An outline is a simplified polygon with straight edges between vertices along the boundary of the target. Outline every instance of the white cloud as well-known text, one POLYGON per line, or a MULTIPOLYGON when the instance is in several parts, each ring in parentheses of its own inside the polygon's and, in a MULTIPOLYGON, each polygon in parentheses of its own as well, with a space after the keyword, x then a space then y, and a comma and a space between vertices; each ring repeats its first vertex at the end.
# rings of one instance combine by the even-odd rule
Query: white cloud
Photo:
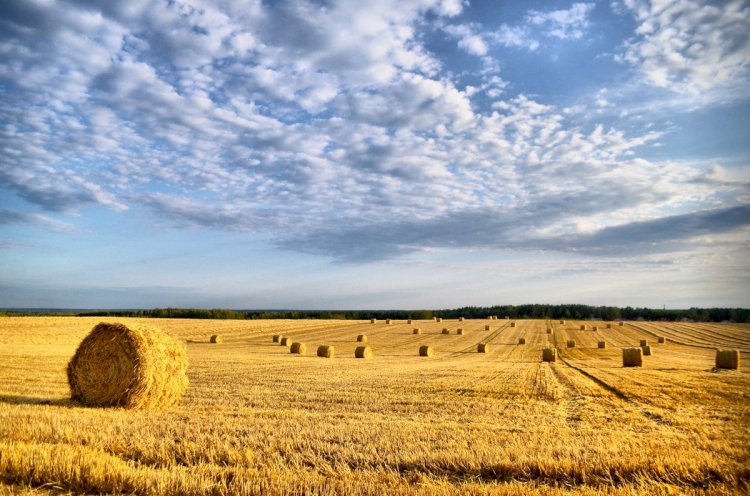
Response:
POLYGON ((589 16, 596 4, 592 3, 574 3, 568 10, 542 11, 528 11, 526 18, 527 22, 533 25, 542 27, 545 31, 545 35, 561 39, 581 39, 589 25, 589 16))

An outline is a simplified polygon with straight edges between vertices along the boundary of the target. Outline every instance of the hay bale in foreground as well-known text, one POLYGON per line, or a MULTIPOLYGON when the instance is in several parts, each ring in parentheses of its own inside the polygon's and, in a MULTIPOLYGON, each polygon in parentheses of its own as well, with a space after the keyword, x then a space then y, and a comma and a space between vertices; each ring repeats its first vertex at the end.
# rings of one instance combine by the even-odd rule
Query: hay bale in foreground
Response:
POLYGON ((645 346, 641 346, 641 348, 643 352, 643 356, 651 356, 652 354, 652 350, 651 346, 647 345, 645 346))
POLYGON ((299 342, 295 342, 291 344, 290 353, 294 354, 305 355, 306 353, 306 345, 303 343, 299 342))
POLYGON ((557 350, 554 348, 545 348, 543 349, 542 360, 545 362, 556 362, 557 358, 557 350))
POLYGON ((663 344, 667 343, 666 342, 666 338, 662 336, 659 336, 658 339, 658 343, 663 344))
POLYGON ((363 334, 361 334, 357 336, 357 342, 359 342, 366 343, 368 340, 367 336, 363 334))
POLYGON ((567 340, 567 342, 566 344, 568 348, 574 348, 576 344, 576 341, 571 339, 572 340, 567 340))
POLYGON ((456 331, 457 335, 464 335, 464 329, 462 328, 458 328, 456 331))
POLYGON ((355 350, 355 358, 370 358, 373 356, 373 352, 371 347, 369 346, 358 346, 355 350))
POLYGON ((419 347, 419 356, 425 357, 429 357, 433 356, 433 350, 432 346, 424 345, 419 347))
POLYGON ((520 337, 518 340, 518 344, 521 345, 527 344, 526 343, 526 341, 524 337, 520 337))
POLYGON ((317 349, 317 355, 318 357, 329 358, 333 358, 335 354, 335 350, 334 346, 328 345, 320 345, 317 349))
POLYGON ((290 346, 292 343, 292 339, 289 337, 282 337, 280 340, 279 344, 282 346, 290 346))
POLYGON ((601 349, 606 349, 606 342, 604 341, 599 341, 598 344, 598 348, 601 349))
POLYGON ((643 338, 640 342, 639 346, 644 347, 644 346, 648 346, 648 340, 644 339, 643 338))
POLYGON ((487 343, 479 343, 477 347, 477 352, 480 353, 488 353, 489 351, 489 344, 487 343))
POLYGON ((414 328, 413 330, 413 334, 418 335, 422 334, 422 332, 420 328, 414 328))
POLYGON ((73 399, 90 406, 121 407, 130 409, 141 408, 163 408, 176 404, 188 387, 186 372, 188 361, 184 343, 155 328, 142 326, 127 326, 117 323, 99 323, 80 343, 67 368, 67 375, 73 399))
POLYGON ((442 334, 450 334, 450 332, 448 328, 443 328, 442 330, 442 334))
POLYGON ((623 367, 642 367, 642 348, 623 348, 622 353, 623 367))
POLYGON ((219 335, 212 335, 210 338, 210 342, 215 344, 219 344, 223 343, 223 338, 219 335))
POLYGON ((278 334, 277 335, 273 335, 272 341, 275 343, 281 342, 280 341, 283 336, 278 334))
POLYGON ((728 350, 716 349, 716 369, 729 369, 738 370, 740 366, 740 354, 739 350, 728 350))

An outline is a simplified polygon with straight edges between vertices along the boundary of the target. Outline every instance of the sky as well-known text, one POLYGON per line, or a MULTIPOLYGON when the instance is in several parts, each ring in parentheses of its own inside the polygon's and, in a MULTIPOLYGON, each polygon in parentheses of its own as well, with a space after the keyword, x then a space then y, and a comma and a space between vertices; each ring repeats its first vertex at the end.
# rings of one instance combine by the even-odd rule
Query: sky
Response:
POLYGON ((186 1, 4 0, 0 9, 0 307, 122 308, 185 307, 256 309, 408 309, 534 303, 573 303, 680 308, 695 306, 750 306, 750 1, 674 0, 527 1, 463 0, 242 0, 186 1))

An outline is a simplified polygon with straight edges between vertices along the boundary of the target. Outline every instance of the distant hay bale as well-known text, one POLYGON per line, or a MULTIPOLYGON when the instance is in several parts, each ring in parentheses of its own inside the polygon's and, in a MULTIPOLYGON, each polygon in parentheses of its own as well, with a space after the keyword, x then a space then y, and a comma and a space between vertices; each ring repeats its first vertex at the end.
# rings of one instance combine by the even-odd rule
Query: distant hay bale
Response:
POLYGON ((391 323, 391 319, 386 319, 385 323, 386 325, 390 325, 391 323))
POLYGON ((411 325, 412 323, 412 319, 408 319, 407 322, 407 324, 411 325))
POLYGON ((554 348, 545 348, 543 349, 542 360, 545 362, 556 362, 557 358, 557 350, 554 348))
POLYGON ((432 346, 424 345, 419 347, 419 356, 425 357, 429 357, 433 356, 433 350, 432 346))
POLYGON ((295 342, 291 344, 290 353, 294 354, 305 355, 306 353, 306 345, 303 343, 299 342, 295 342))
POLYGON ((276 343, 280 342, 280 341, 283 336, 278 334, 277 335, 273 335, 273 342, 276 343))
POLYGON ((516 327, 516 322, 510 322, 510 327, 514 327, 512 328, 516 327))
POLYGON ((440 321, 438 319, 438 318, 439 317, 433 317, 433 320, 436 322, 440 321))
POLYGON ((414 328, 413 330, 413 334, 417 335, 422 334, 422 332, 420 328, 414 328))
POLYGON ((442 322, 442 318, 438 318, 437 317, 436 322, 442 322))
POLYGON ((67 368, 67 375, 73 399, 90 406, 121 407, 130 409, 143 408, 163 408, 176 404, 188 387, 186 372, 188 362, 185 344, 155 328, 140 326, 127 326, 117 323, 99 323, 80 343, 67 368))
POLYGON ((553 335, 553 329, 551 328, 547 328, 546 333, 551 335, 552 333, 553 335))
POLYGON ((647 345, 645 346, 641 346, 641 348, 643 352, 643 356, 651 356, 652 354, 652 350, 651 346, 647 345))
POLYGON ((290 346, 292 343, 292 339, 289 337, 282 337, 279 342, 281 346, 290 346))
POLYGON ((607 323, 606 326, 607 329, 611 329, 612 328, 612 324, 611 323, 607 323))
POLYGON ((598 326, 593 326, 592 329, 594 331, 598 331, 598 326))
POLYGON ((740 366, 740 354, 739 350, 727 350, 717 349, 716 352, 716 361, 715 361, 717 369, 729 369, 738 370, 740 366))
POLYGON ((464 329, 462 328, 458 328, 456 331, 457 335, 464 335, 464 329))
POLYGON ((623 367, 642 367, 642 348, 623 348, 622 353, 623 367))
POLYGON ((374 324, 378 321, 374 318, 372 318, 371 320, 370 318, 370 323, 373 324, 374 324))
POLYGON ((606 349, 606 342, 604 341, 599 341, 598 344, 598 348, 601 349, 606 349))
POLYGON ((618 325, 620 326, 624 326, 624 322, 622 321, 620 321, 618 325))
POLYGON ((369 346, 358 346, 355 350, 355 358, 370 358, 373 356, 373 352, 371 347, 369 346))
POLYGON ((586 330, 587 326, 585 325, 580 325, 580 330, 586 330))
POLYGON ((458 320, 460 322, 464 322, 465 318, 464 320, 464 317, 459 317, 458 320))
POLYGON ((559 324, 565 324, 565 320, 559 320, 559 324))
POLYGON ((448 328, 443 328, 442 330, 442 334, 450 334, 450 332, 448 328))
POLYGON ((357 336, 357 342, 359 342, 366 343, 368 340, 367 336, 363 334, 361 334, 357 336))
POLYGON ((504 318, 505 320, 509 320, 510 318, 511 317, 506 315, 504 318))
POLYGON ((518 344, 521 345, 527 344, 526 343, 526 339, 524 337, 520 337, 518 340, 518 344))
POLYGON ((566 341, 568 342, 566 343, 568 348, 574 348, 576 344, 576 341, 571 339, 566 341))
POLYGON ((212 335, 210 338, 210 342, 215 344, 219 344, 223 343, 223 338, 219 335, 212 335))
POLYGON ((480 353, 488 353, 489 351, 489 344, 487 343, 479 343, 477 346, 477 352, 480 353))
POLYGON ((317 349, 317 355, 318 357, 329 358, 333 358, 335 354, 335 350, 334 346, 328 345, 320 345, 317 349))
POLYGON ((666 338, 662 336, 660 336, 656 339, 658 339, 658 343, 662 344, 666 343, 666 338))
POLYGON ((648 346, 648 340, 644 339, 643 339, 641 340, 640 341, 640 345, 638 346, 645 347, 643 346, 648 346))
POLYGON ((485 325, 485 331, 489 331, 491 330, 491 326, 489 325, 485 325))

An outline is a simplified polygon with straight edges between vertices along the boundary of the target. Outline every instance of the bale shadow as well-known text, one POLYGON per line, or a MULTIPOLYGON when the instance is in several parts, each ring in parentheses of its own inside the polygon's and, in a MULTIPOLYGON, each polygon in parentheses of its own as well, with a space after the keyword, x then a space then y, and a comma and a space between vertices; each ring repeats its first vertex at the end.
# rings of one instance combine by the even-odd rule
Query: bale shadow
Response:
POLYGON ((62 406, 72 408, 80 405, 70 398, 61 398, 55 399, 36 397, 32 397, 16 395, 0 395, 0 403, 23 405, 41 405, 62 406))

